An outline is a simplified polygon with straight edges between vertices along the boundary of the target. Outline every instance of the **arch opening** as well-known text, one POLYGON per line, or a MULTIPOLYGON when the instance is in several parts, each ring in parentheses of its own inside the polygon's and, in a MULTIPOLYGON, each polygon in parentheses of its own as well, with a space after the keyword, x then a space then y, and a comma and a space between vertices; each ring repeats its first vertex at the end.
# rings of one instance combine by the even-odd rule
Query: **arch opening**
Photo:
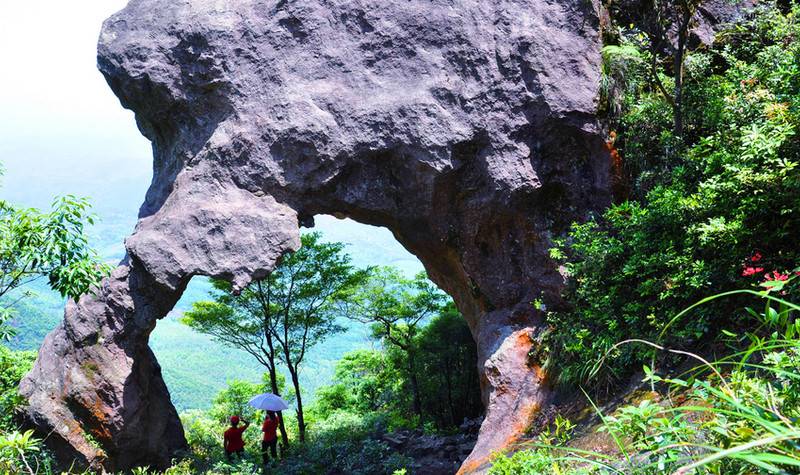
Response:
MULTIPOLYGON (((261 366, 245 353, 233 350, 227 351, 219 344, 213 343, 211 337, 203 336, 180 322, 181 313, 191 309, 193 302, 208 301, 213 290, 211 279, 204 276, 195 276, 190 281, 175 306, 163 319, 159 320, 152 333, 149 342, 161 366, 175 406, 181 411, 188 409, 206 409, 213 396, 224 388, 227 379, 240 379, 257 382, 262 376, 261 366), (214 351, 209 357, 208 364, 192 365, 188 357, 195 356, 210 345, 214 351), (195 390, 184 395, 180 389, 194 375, 208 375, 200 380, 195 390)), ((345 243, 345 252, 350 256, 355 267, 388 266, 398 269, 403 275, 410 278, 424 269, 419 260, 401 246, 387 228, 362 224, 350 219, 340 219, 330 215, 316 215, 314 221, 314 226, 303 228, 302 233, 321 232, 323 242, 345 243)), ((344 318, 340 321, 347 327, 347 336, 353 340, 340 345, 327 356, 321 353, 330 352, 331 348, 315 347, 313 357, 309 359, 321 362, 320 367, 310 367, 309 371, 318 372, 320 381, 330 380, 335 362, 347 351, 374 347, 367 325, 344 318)), ((308 380, 305 385, 313 390, 321 384, 308 380)))
MULTIPOLYGON (((478 379, 476 346, 470 329, 447 295, 435 287, 431 287, 441 298, 434 308, 419 308, 420 317, 397 321, 402 328, 413 321, 414 333, 410 335, 411 348, 401 348, 386 339, 379 322, 366 320, 345 305, 337 309, 335 320, 338 330, 307 349, 307 355, 299 367, 299 385, 304 412, 314 420, 307 431, 310 438, 326 437, 327 420, 339 420, 344 416, 383 421, 357 442, 372 441, 401 457, 413 453, 420 468, 435 466, 444 471, 455 470, 464 460, 474 445, 483 410, 478 379), (467 434, 456 437, 442 435, 439 443, 457 444, 458 450, 446 454, 421 451, 415 444, 421 443, 403 431, 399 436, 385 435, 386 431, 417 427, 423 425, 444 431, 467 427, 467 434), (419 408, 415 407, 414 390, 420 391, 419 408)), ((271 392, 269 365, 263 338, 247 338, 240 332, 237 338, 219 338, 221 329, 231 334, 234 329, 188 323, 183 316, 201 313, 207 303, 253 298, 246 290, 237 297, 214 288, 209 278, 194 277, 173 310, 156 324, 148 342, 158 360, 173 404, 180 414, 189 441, 209 439, 196 432, 213 426, 223 433, 227 419, 235 412, 249 419, 256 413, 242 403, 247 392, 271 392)), ((356 270, 372 269, 372 275, 391 271, 411 283, 424 269, 419 260, 403 248, 388 229, 326 215, 316 215, 312 226, 301 231, 318 233, 322 244, 343 244, 342 253, 356 270)), ((275 363, 281 393, 290 402, 291 410, 284 412, 284 424, 292 444, 298 443, 297 391, 292 384, 292 375, 279 353, 275 363)), ((256 315, 243 315, 243 322, 263 319, 263 310, 255 309, 256 315)), ((214 447, 193 447, 197 451, 212 454, 214 447)), ((251 429, 250 439, 258 438, 257 429, 251 429)), ((257 458, 256 449, 248 451, 250 457, 257 458)), ((369 283, 361 282, 362 292, 369 283)), ((247 287, 255 289, 256 281, 247 287)))

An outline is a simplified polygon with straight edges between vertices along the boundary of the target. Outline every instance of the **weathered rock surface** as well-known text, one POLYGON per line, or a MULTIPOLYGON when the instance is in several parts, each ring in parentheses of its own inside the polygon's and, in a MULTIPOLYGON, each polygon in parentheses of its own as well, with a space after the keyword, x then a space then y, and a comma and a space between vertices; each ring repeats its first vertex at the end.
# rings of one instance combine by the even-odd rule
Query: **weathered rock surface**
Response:
POLYGON ((134 110, 139 128, 153 143, 154 176, 133 235, 126 242, 128 257, 97 293, 67 307, 63 324, 46 339, 35 367, 21 387, 30 402, 28 417, 62 455, 114 470, 139 465, 163 466, 185 446, 183 432, 147 340, 158 319, 170 310, 193 275, 229 278, 239 288, 268 273, 281 254, 299 247, 299 228, 318 214, 335 214, 391 229, 399 241, 422 260, 432 279, 453 296, 468 321, 479 347, 479 365, 487 414, 474 449, 461 471, 480 471, 491 452, 516 439, 549 396, 544 375, 528 361, 541 316, 531 302, 539 298, 556 306, 563 279, 546 252, 552 235, 608 201, 608 161, 595 117, 600 68, 597 4, 584 0, 272 0, 132 0, 126 8, 106 21, 99 42, 98 65, 124 106, 134 110))

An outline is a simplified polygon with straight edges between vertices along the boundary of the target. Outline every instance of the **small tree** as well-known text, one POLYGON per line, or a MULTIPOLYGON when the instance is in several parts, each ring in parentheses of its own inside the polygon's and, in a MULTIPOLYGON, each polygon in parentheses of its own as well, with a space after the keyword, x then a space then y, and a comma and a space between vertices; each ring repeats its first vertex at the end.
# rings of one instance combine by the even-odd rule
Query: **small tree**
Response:
POLYGON ((423 410, 432 417, 441 429, 457 426, 466 418, 471 418, 480 414, 482 407, 476 362, 478 357, 476 344, 465 320, 454 304, 450 301, 421 331, 416 339, 421 352, 418 366, 423 376, 420 382, 426 396, 423 400, 423 410))
MULTIPOLYGON (((639 3, 638 20, 635 25, 647 36, 651 62, 650 67, 652 81, 672 107, 673 111, 673 133, 677 139, 683 139, 683 113, 684 67, 690 34, 695 17, 702 0, 646 0, 639 3), (673 87, 671 93, 660 79, 659 59, 665 57, 672 62, 672 71, 673 87)), ((621 4, 616 8, 629 8, 628 4, 621 4)))
MULTIPOLYGON (((267 369, 269 387, 274 394, 281 395, 281 386, 276 364, 277 352, 274 336, 275 308, 270 302, 271 291, 270 282, 257 281, 244 289, 239 295, 233 295, 231 284, 221 280, 213 280, 213 301, 202 301, 193 303, 192 309, 183 315, 180 321, 197 331, 208 335, 224 345, 242 350, 249 354, 267 369)), ((279 427, 284 446, 288 446, 288 436, 282 416, 279 413, 279 427)))
POLYGON ((8 323, 14 315, 13 309, 18 300, 3 299, 12 292, 41 277, 46 277, 51 288, 63 296, 75 299, 86 293, 110 272, 110 267, 102 262, 96 252, 89 246, 85 228, 95 223, 95 217, 89 212, 90 206, 87 199, 69 195, 55 198, 50 212, 43 212, 33 208, 22 208, 14 206, 4 200, 0 200, 0 298, 3 302, 0 306, 0 339, 10 339, 15 333, 8 323))
MULTIPOLYGON (((342 243, 321 243, 319 232, 302 236, 300 250, 285 255, 269 276, 250 285, 237 296, 231 294, 230 283, 215 281, 214 301, 194 302, 192 310, 183 315, 182 322, 228 346, 244 350, 267 368, 273 393, 280 394, 276 362, 282 362, 288 369, 295 393, 298 421, 298 434, 301 442, 305 440, 305 424, 299 372, 308 349, 333 334, 344 330, 336 321, 340 304, 354 294, 355 289, 366 279, 367 271, 357 270, 352 266, 342 243)), ((281 417, 280 424, 283 441, 287 444, 287 436, 281 417)))
MULTIPOLYGON (((90 291, 110 270, 88 244, 85 227, 94 223, 94 216, 90 214, 88 200, 71 196, 56 198, 49 212, 17 207, 0 199, 0 340, 8 340, 16 333, 9 323, 14 314, 15 303, 31 294, 27 292, 12 299, 12 293, 39 278, 46 277, 51 288, 63 296, 75 299, 90 291)), ((24 404, 24 399, 18 393, 19 382, 30 369, 36 357, 35 352, 12 352, 0 344, 0 473, 35 473, 36 469, 46 470, 50 469, 48 459, 37 455, 41 449, 41 441, 34 438, 32 430, 21 434, 14 426, 13 419, 15 411, 24 404)))
POLYGON ((214 398, 212 407, 209 413, 214 419, 227 425, 229 419, 232 415, 236 415, 249 422, 255 421, 256 415, 256 410, 248 404, 249 399, 253 397, 254 394, 263 392, 266 388, 261 384, 238 380, 234 380, 227 383, 227 387, 219 392, 214 398))
POLYGON ((271 290, 270 300, 275 308, 277 316, 273 330, 274 336, 280 347, 279 357, 289 371, 295 391, 298 423, 298 434, 301 442, 305 441, 305 423, 299 373, 308 350, 331 335, 344 331, 344 327, 337 323, 337 318, 342 315, 340 309, 352 300, 357 291, 367 280, 370 270, 356 270, 351 263, 351 257, 344 252, 344 243, 322 243, 318 232, 301 236, 301 249, 283 257, 281 263, 266 279, 271 290))
POLYGON ((440 311, 447 300, 447 296, 429 281, 425 273, 420 273, 410 280, 404 277, 394 268, 380 268, 371 278, 354 301, 350 316, 362 322, 371 323, 374 337, 401 352, 405 360, 405 371, 412 394, 413 411, 422 419, 423 415, 418 363, 419 348, 416 339, 421 327, 427 319, 440 311))
POLYGON ((348 352, 336 363, 333 384, 319 388, 316 394, 315 408, 318 416, 325 418, 329 417, 335 410, 346 410, 364 414, 387 409, 393 409, 397 402, 398 387, 402 378, 386 353, 382 351, 362 349, 348 352))

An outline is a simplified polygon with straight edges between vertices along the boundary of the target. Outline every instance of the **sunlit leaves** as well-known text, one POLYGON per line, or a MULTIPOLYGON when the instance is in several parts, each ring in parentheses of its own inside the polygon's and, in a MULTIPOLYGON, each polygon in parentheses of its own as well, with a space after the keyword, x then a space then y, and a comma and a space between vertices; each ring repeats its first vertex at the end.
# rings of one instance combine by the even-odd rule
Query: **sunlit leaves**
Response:
POLYGON ((85 227, 92 224, 95 218, 89 213, 89 202, 85 199, 65 195, 55 200, 51 210, 46 213, 30 208, 18 208, 0 200, 0 296, 40 276, 47 278, 52 288, 66 297, 77 298, 86 293, 108 273, 109 268, 89 245, 85 227))

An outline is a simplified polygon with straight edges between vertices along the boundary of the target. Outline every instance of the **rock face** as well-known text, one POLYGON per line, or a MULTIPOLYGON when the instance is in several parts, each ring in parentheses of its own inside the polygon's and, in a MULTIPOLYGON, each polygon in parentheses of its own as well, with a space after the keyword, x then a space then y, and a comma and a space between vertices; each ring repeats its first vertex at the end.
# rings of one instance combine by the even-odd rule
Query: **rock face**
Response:
POLYGON ((533 300, 556 306, 563 279, 547 252, 552 234, 608 202, 608 160, 595 116, 600 70, 597 4, 584 0, 136 0, 105 22, 99 42, 98 66, 124 106, 134 111, 139 128, 153 143, 154 177, 132 236, 126 242, 128 257, 95 294, 68 305, 63 323, 46 339, 32 373, 23 381, 22 392, 29 400, 28 418, 62 456, 114 471, 138 465, 165 466, 187 443, 147 340, 151 330, 173 306, 193 275, 224 277, 240 288, 268 273, 282 254, 299 247, 299 226, 312 224, 314 214, 332 214, 386 227, 423 262, 432 279, 453 296, 468 321, 479 348, 479 367, 487 413, 475 448, 460 470, 481 471, 491 452, 516 439, 549 396, 544 374, 528 359, 542 317, 533 300))

